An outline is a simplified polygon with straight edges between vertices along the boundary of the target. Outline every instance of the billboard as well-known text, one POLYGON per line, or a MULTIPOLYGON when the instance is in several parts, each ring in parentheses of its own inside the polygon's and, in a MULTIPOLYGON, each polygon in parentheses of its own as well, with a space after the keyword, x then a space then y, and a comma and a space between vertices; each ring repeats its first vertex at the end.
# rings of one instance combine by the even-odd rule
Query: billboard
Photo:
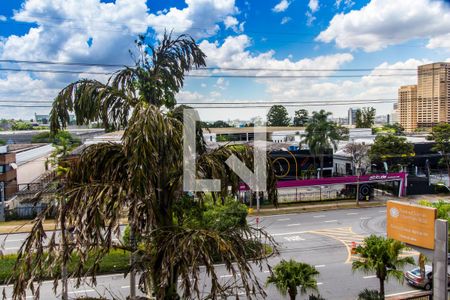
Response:
POLYGON ((387 236, 396 240, 404 242, 408 244, 428 249, 434 249, 434 237, 436 214, 436 209, 431 207, 422 206, 406 203, 394 201, 387 201, 387 236))

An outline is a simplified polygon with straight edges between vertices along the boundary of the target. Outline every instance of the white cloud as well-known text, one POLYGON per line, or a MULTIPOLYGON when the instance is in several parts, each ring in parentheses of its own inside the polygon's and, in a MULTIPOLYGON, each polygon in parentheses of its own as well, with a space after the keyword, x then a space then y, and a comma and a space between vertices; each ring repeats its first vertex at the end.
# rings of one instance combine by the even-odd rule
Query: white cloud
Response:
POLYGON ((350 9, 355 3, 354 1, 350 0, 336 0, 335 5, 335 7, 339 9, 341 5, 342 2, 343 4, 343 9, 350 9))
POLYGON ((0 22, 3 21, 7 21, 7 17, 6 16, 0 15, 0 22))
POLYGON ((307 18, 307 23, 306 21, 307 26, 312 26, 313 22, 317 19, 316 18, 314 15, 319 9, 320 8, 318 0, 309 0, 308 7, 309 10, 305 13, 305 14, 307 18))
POLYGON ((185 0, 187 7, 180 9, 174 7, 170 8, 168 12, 159 14, 150 14, 147 19, 148 24, 154 27, 155 30, 160 36, 166 28, 169 30, 173 29, 175 33, 189 33, 195 38, 202 38, 212 36, 220 29, 217 23, 224 22, 227 18, 229 16, 237 14, 239 11, 235 5, 235 0, 185 0))
POLYGON ((431 48, 446 47, 438 43, 443 39, 448 40, 448 28, 450 28, 450 9, 446 7, 443 1, 425 0, 410 0, 407 5, 402 1, 380 0, 373 0, 359 10, 353 10, 347 13, 340 13, 334 16, 327 29, 320 33, 316 40, 328 43, 334 41, 339 48, 350 48, 352 49, 361 48, 367 51, 374 51, 379 50, 388 46, 402 43, 406 41, 418 38, 431 38, 427 47, 431 48))
POLYGON ((236 18, 231 16, 227 16, 224 21, 224 22, 226 29, 230 28, 239 24, 239 22, 236 18))
POLYGON ((239 22, 236 18, 231 16, 227 16, 224 21, 225 28, 227 29, 231 28, 234 32, 238 33, 242 33, 244 30, 244 26, 245 22, 239 23, 239 22))
POLYGON ((310 0, 308 4, 308 6, 312 13, 313 13, 317 12, 319 8, 319 4, 318 0, 310 0))
POLYGON ((283 25, 286 24, 292 20, 292 18, 290 17, 283 17, 281 21, 282 26, 283 25))
POLYGON ((281 0, 276 6, 272 8, 272 11, 277 12, 275 13, 284 12, 290 6, 290 2, 287 0, 281 0))

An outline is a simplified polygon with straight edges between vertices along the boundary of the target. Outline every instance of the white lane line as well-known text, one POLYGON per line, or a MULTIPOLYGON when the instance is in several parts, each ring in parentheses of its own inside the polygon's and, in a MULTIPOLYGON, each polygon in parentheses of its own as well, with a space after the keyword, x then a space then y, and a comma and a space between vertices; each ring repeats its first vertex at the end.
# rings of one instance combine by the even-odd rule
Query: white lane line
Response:
POLYGON ((19 247, 7 247, 3 249, 7 250, 17 250, 21 248, 19 247))
POLYGON ((297 223, 293 224, 288 224, 287 227, 297 226, 302 225, 300 223, 297 223))
POLYGON ((323 222, 326 222, 324 223, 338 222, 338 220, 328 220, 323 222))
POLYGON ((278 219, 276 220, 281 222, 282 221, 288 221, 291 219, 289 218, 283 218, 282 219, 278 219))
POLYGON ((68 292, 68 294, 72 294, 83 293, 95 292, 96 291, 92 289, 88 289, 86 290, 81 290, 68 292))
POLYGON ((349 213, 345 214, 347 215, 356 215, 359 213, 353 212, 349 213))
POLYGON ((270 273, 270 271, 269 270, 265 270, 264 273, 270 273))
POLYGON ((315 215, 317 216, 313 216, 313 218, 322 218, 326 216, 324 215, 315 215))
POLYGON ((365 220, 370 219, 370 217, 361 217, 360 220, 365 220))
POLYGON ((121 289, 127 289, 131 287, 128 285, 126 286, 121 286, 121 289))
POLYGON ((22 242, 26 240, 24 239, 5 239, 7 240, 2 241, 6 243, 11 242, 22 242))
POLYGON ((227 275, 221 275, 220 278, 229 278, 234 276, 230 274, 229 274, 227 275))
POLYGON ((362 277, 365 279, 377 278, 376 277, 376 275, 371 275, 367 276, 362 277))
POLYGON ((324 265, 316 265, 313 267, 317 268, 321 268, 326 266, 324 265))
POLYGON ((386 210, 381 210, 378 212, 382 213, 386 213, 386 210))
POLYGON ((299 237, 301 236, 293 236, 291 237, 284 237, 284 239, 290 242, 300 241, 304 241, 306 239, 299 237))
POLYGON ((300 234, 306 233, 309 231, 298 231, 297 232, 293 232, 281 233, 277 233, 271 235, 273 236, 283 236, 287 235, 300 234))
POLYGON ((317 285, 322 285, 324 283, 322 282, 318 282, 317 285))

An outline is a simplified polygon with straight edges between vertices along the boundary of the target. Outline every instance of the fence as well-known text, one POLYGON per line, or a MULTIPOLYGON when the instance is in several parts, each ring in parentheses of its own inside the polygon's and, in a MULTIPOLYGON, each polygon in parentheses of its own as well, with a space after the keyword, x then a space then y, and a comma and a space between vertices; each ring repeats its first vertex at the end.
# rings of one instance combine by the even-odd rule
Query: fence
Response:
MULTIPOLYGON (((44 211, 48 208, 48 204, 40 204, 36 205, 33 205, 21 206, 5 210, 5 220, 9 220, 32 219, 44 211)), ((53 209, 49 209, 51 210, 47 213, 47 217, 54 217, 55 215, 55 210, 53 209)))
POLYGON ((400 295, 387 297, 384 299, 389 300, 432 300, 433 298, 432 292, 430 291, 422 291, 418 292, 416 291, 412 291, 412 292, 400 295))

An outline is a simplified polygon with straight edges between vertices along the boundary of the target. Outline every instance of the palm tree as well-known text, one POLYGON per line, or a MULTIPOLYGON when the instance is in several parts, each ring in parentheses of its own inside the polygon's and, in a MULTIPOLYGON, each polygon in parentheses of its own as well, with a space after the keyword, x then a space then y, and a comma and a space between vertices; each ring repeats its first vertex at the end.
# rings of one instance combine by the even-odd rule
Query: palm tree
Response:
POLYGON ((307 144, 314 157, 314 165, 317 157, 319 157, 320 165, 320 177, 323 177, 324 154, 326 150, 331 149, 336 150, 338 141, 345 138, 345 133, 342 127, 333 122, 328 120, 328 117, 332 114, 324 110, 320 110, 319 112, 314 112, 305 130, 306 134, 305 134, 303 142, 307 144))
POLYGON ((403 273, 401 269, 408 264, 414 264, 414 259, 411 257, 400 257, 400 255, 407 247, 401 242, 388 238, 381 237, 374 235, 364 238, 364 245, 359 245, 356 249, 356 254, 360 255, 361 260, 354 261, 352 264, 352 271, 360 270, 366 273, 375 273, 380 285, 380 295, 383 300, 384 298, 385 291, 384 286, 384 281, 391 277, 395 278, 402 283, 403 277, 403 273))
MULTIPOLYGON (((125 129, 121 144, 101 143, 87 147, 78 158, 67 161, 68 172, 62 177, 57 218, 61 234, 60 240, 54 233, 47 244, 42 225, 46 215, 37 217, 31 233, 19 251, 14 282, 14 299, 24 298, 26 289, 46 271, 54 270, 70 261, 71 253, 76 251, 79 257, 73 276, 80 279, 90 275, 94 281, 102 259, 112 248, 121 248, 132 252, 130 272, 140 272, 140 285, 149 294, 153 292, 157 299, 177 299, 181 290, 183 298, 200 298, 199 278, 201 264, 205 267, 211 281, 210 297, 215 298, 226 293, 228 287, 218 279, 214 263, 221 261, 229 272, 238 278, 249 298, 255 292, 265 294, 253 270, 253 263, 262 268, 264 262, 264 247, 246 247, 250 243, 260 242, 256 237, 261 237, 277 251, 274 240, 265 231, 247 225, 222 231, 212 229, 182 226, 176 215, 174 207, 185 195, 183 188, 183 140, 182 107, 175 108, 175 95, 183 85, 184 74, 193 68, 205 66, 204 54, 190 37, 182 35, 174 40, 167 33, 157 47, 146 45, 144 36, 137 42, 142 55, 134 68, 126 68, 116 73, 104 84, 94 80, 80 80, 63 89, 55 99, 51 114, 51 128, 54 133, 68 124, 69 111, 74 111, 78 124, 87 124, 94 121, 103 123, 107 130, 125 129), (115 238, 120 238, 120 221, 124 216, 128 218, 130 229, 130 246, 114 243, 115 238), (88 259, 94 261, 93 267, 86 271, 83 266, 88 259), (143 246, 137 249, 134 236, 138 233, 143 246), (70 240, 66 232, 69 226, 76 229, 70 240)), ((226 146, 206 152, 200 135, 197 141, 197 178, 217 178, 222 180, 222 190, 217 196, 225 196, 230 185, 235 193, 240 179, 223 163, 232 153, 251 167, 253 163, 253 149, 247 146, 239 147, 226 146)), ((269 171, 268 185, 270 197, 276 202, 275 175, 269 171)), ((200 203, 206 195, 197 192, 200 203)))
POLYGON ((319 275, 319 272, 312 266, 308 264, 295 261, 291 259, 290 261, 283 260, 273 268, 273 273, 267 278, 267 284, 274 284, 283 296, 289 294, 290 300, 295 300, 298 293, 298 288, 300 288, 300 295, 306 294, 309 290, 317 291, 317 281, 315 277, 319 275))

